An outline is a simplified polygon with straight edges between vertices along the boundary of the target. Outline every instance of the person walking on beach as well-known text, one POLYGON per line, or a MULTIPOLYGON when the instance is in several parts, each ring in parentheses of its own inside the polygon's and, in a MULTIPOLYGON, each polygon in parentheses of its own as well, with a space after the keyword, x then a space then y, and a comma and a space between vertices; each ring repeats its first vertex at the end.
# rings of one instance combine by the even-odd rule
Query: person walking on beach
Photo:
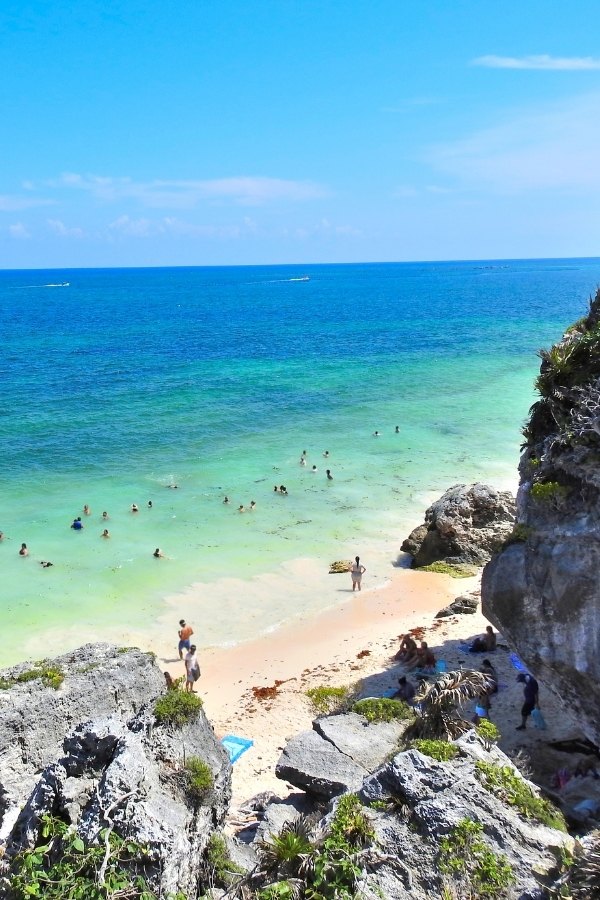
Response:
POLYGON ((200 676, 200 667, 196 655, 196 646, 192 644, 185 658, 186 680, 186 684, 185 688, 186 692, 195 692, 194 685, 200 676))
POLYGON ((524 702, 521 711, 522 720, 520 725, 516 727, 516 730, 525 730, 527 719, 534 709, 539 707, 539 685, 536 679, 530 674, 521 673, 516 677, 517 682, 524 684, 524 702))
POLYGON ((189 626, 183 619, 179 621, 180 628, 178 632, 179 642, 178 646, 179 658, 183 660, 183 649, 190 650, 190 639, 194 632, 191 626, 189 626))
POLYGON ((357 588, 361 592, 361 583, 362 575, 366 572, 366 568, 361 564, 359 556, 355 556, 355 562, 351 566, 350 570, 352 582, 352 587, 353 593, 357 588))

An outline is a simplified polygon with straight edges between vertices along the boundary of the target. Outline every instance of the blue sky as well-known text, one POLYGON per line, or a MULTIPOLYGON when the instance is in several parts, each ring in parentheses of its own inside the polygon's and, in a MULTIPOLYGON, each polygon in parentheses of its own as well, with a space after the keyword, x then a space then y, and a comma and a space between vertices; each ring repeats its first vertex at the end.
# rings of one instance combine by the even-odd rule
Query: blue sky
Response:
POLYGON ((600 50, 596 47, 600 10, 596 2, 452 0, 384 0, 333 2, 325 0, 184 0, 170 6, 155 0, 3 1, 0 7, 2 138, 0 177, 0 267, 252 264, 599 255, 600 228, 600 50))

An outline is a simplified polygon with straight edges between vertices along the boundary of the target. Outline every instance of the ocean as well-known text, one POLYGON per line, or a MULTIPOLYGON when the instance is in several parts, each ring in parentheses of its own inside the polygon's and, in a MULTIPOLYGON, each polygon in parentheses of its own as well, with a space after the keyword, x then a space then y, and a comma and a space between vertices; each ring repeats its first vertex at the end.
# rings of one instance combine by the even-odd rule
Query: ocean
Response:
POLYGON ((347 599, 346 576, 325 578, 330 561, 360 555, 367 568, 365 588, 382 586, 408 529, 421 522, 426 503, 453 483, 482 480, 501 487, 516 486, 521 425, 533 400, 538 348, 549 345, 587 309, 587 299, 600 282, 600 259, 336 265, 24 271, 0 271, 0 452, 1 606, 0 665, 51 654, 93 639, 130 640, 132 635, 148 645, 165 629, 176 632, 180 596, 194 615, 200 646, 234 644, 347 599), (29 557, 19 557, 21 542, 28 543, 29 557), (81 515, 83 530, 69 527, 81 515), (272 490, 285 483, 288 497, 272 490), (152 557, 158 546, 166 558, 152 557))

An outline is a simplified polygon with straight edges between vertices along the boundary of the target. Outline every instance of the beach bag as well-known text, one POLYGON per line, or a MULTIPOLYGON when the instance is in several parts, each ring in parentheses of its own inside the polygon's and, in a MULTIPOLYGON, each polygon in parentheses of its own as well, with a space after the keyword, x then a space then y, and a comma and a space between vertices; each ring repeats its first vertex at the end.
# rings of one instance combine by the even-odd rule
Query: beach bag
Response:
POLYGON ((546 723, 544 718, 540 709, 536 707, 533 710, 531 714, 532 720, 535 728, 542 730, 546 730, 546 723))
POLYGON ((201 671, 199 665, 196 665, 192 671, 193 678, 195 683, 200 677, 201 673, 201 671))

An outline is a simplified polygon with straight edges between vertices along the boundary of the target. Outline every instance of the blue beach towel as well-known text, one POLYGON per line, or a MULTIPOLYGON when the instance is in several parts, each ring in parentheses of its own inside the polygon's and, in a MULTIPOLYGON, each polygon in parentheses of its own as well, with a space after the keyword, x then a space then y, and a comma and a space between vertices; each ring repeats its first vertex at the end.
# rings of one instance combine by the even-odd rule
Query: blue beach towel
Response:
POLYGON ((439 674, 439 673, 443 673, 447 672, 447 664, 445 660, 441 659, 436 662, 435 667, 435 672, 439 674))
POLYGON ((393 687, 387 690, 383 693, 383 697, 386 698, 392 698, 394 694, 395 694, 397 689, 393 687))
POLYGON ((526 674, 530 674, 528 669, 520 659, 517 654, 514 652, 510 654, 510 660, 514 668, 518 671, 526 674))
POLYGON ((235 763, 240 756, 254 744, 253 740, 243 738, 233 735, 226 735, 220 741, 228 753, 231 764, 235 763))

